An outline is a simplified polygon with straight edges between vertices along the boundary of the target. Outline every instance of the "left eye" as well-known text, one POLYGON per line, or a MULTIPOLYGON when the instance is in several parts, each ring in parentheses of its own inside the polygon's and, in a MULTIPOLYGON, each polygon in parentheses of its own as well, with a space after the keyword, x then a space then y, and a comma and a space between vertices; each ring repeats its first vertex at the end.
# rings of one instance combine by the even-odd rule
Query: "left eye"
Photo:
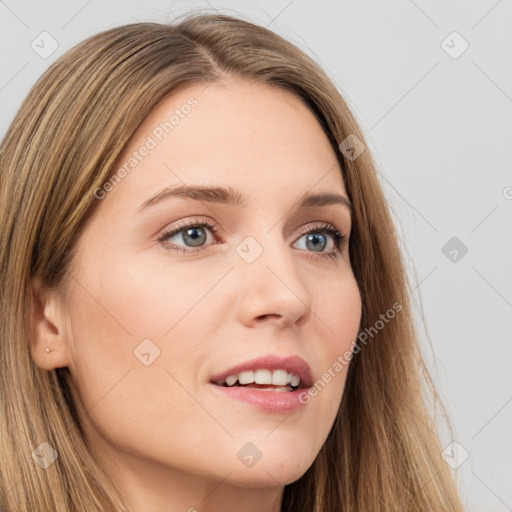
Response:
MULTIPOLYGON (((210 244, 204 245, 207 240, 207 231, 217 233, 217 227, 209 222, 205 221, 197 222, 193 221, 177 227, 173 228, 162 235, 159 240, 166 248, 182 252, 187 252, 192 253, 206 248, 210 244), (184 246, 176 243, 176 241, 169 242, 174 237, 185 244, 184 246)), ((302 230, 302 235, 298 240, 305 239, 305 250, 315 253, 319 252, 318 256, 328 256, 335 257, 341 250, 342 246, 346 243, 347 239, 345 235, 341 234, 336 228, 328 224, 320 223, 302 230), (327 234, 333 239, 330 251, 324 252, 328 242, 327 234)))

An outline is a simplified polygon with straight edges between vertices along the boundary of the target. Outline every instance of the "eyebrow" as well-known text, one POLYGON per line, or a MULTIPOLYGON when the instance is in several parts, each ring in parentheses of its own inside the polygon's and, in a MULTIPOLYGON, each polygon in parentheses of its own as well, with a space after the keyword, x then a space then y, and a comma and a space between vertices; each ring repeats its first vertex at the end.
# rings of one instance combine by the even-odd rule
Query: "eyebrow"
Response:
MULTIPOLYGON (((150 206, 173 197, 189 198, 210 203, 224 204, 233 207, 242 208, 247 206, 247 199, 242 192, 234 190, 232 187, 216 187, 195 185, 191 186, 167 187, 156 195, 144 202, 139 208, 140 211, 150 206)), ((295 203, 292 207, 298 210, 328 205, 339 204, 345 206, 352 214, 353 206, 349 199, 339 194, 327 192, 312 194, 306 191, 302 195, 295 203)))

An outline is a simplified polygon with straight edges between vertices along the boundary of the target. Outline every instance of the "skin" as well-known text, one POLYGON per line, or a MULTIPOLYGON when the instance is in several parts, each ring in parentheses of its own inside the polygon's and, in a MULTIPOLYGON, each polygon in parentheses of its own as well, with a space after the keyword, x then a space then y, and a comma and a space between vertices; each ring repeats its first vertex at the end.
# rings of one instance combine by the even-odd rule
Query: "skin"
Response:
POLYGON ((279 510, 284 486, 300 478, 313 463, 332 426, 342 398, 347 368, 340 372, 305 407, 287 414, 263 412, 250 405, 215 395, 207 384, 213 375, 261 354, 299 355, 309 363, 316 382, 339 356, 354 346, 361 316, 361 298, 352 270, 346 243, 334 259, 319 256, 335 250, 333 235, 326 234, 317 248, 309 244, 302 228, 317 233, 314 222, 330 223, 348 237, 351 229, 350 211, 342 205, 328 205, 295 212, 292 205, 303 193, 334 192, 347 197, 335 153, 312 113, 293 94, 270 86, 230 79, 221 84, 189 86, 169 96, 145 119, 119 159, 119 167, 139 148, 155 128, 193 95, 199 103, 98 205, 81 235, 65 288, 43 295, 35 280, 34 287, 40 301, 34 317, 36 334, 31 350, 37 364, 46 369, 69 366, 73 389, 92 449, 120 492, 130 512, 219 511, 269 512, 279 510), (248 197, 244 208, 174 197, 138 211, 139 206, 165 187, 183 185, 231 186, 248 197), (167 228, 196 217, 212 221, 220 231, 199 230, 205 249, 194 254, 167 249, 173 243, 185 249, 194 249, 185 229, 165 242, 157 241, 167 228), (250 235, 264 251, 249 265, 234 249, 250 235), (161 353, 146 367, 133 352, 148 337, 161 353), (263 454, 260 460, 250 468, 241 463, 236 454, 249 441, 263 454))

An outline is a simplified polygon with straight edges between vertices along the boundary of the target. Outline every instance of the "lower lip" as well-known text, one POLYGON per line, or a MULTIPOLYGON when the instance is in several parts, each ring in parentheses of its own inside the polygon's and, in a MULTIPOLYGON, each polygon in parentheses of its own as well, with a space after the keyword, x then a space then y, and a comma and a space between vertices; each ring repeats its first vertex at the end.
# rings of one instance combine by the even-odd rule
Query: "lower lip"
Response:
POLYGON ((308 397, 308 390, 304 388, 293 391, 286 391, 282 392, 276 391, 264 391, 260 389, 236 386, 232 387, 225 387, 210 383, 209 384, 215 391, 235 400, 252 404, 264 412, 279 413, 288 413, 305 406, 309 402, 308 397))

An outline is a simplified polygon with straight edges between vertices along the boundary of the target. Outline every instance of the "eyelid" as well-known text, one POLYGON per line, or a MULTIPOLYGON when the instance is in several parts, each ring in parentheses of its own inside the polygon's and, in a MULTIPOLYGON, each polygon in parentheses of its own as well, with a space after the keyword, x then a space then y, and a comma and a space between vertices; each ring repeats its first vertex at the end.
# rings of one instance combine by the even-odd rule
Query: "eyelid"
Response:
POLYGON ((192 217, 185 220, 179 221, 173 225, 164 229, 161 235, 158 236, 158 241, 164 243, 164 240, 172 236, 174 236, 183 230, 189 227, 193 227, 197 226, 204 225, 214 233, 218 233, 219 229, 216 223, 206 217, 192 217))

